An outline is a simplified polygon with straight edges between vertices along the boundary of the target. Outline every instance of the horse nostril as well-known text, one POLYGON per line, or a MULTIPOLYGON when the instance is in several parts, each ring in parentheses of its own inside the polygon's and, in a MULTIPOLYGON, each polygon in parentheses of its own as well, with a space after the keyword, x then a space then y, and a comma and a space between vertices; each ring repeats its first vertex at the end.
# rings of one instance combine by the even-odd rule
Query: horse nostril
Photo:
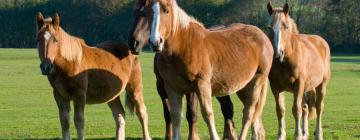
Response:
POLYGON ((135 40, 134 43, 134 47, 137 47, 139 44, 139 42, 135 40))
POLYGON ((163 42, 163 39, 161 37, 160 39, 160 44, 164 43, 163 42))
POLYGON ((51 70, 53 69, 54 65, 50 63, 51 64, 45 63, 41 63, 40 66, 41 71, 43 75, 46 75, 50 74, 51 70))
POLYGON ((50 72, 53 68, 55 66, 53 64, 49 64, 48 68, 50 72))

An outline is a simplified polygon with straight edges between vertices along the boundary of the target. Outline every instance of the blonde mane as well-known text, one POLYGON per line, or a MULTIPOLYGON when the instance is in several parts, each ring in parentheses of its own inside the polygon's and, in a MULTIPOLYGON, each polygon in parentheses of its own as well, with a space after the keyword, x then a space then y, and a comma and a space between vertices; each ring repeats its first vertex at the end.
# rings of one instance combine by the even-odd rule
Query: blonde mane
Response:
POLYGON ((293 19, 289 16, 288 19, 289 25, 291 29, 291 31, 295 34, 299 34, 299 32, 297 26, 297 25, 293 19))
POLYGON ((70 61, 80 64, 83 57, 82 45, 84 41, 82 39, 72 36, 67 33, 61 28, 59 28, 60 37, 59 41, 60 45, 60 53, 62 57, 68 61, 70 61))
POLYGON ((190 24, 191 23, 195 23, 201 26, 202 27, 204 27, 203 24, 198 21, 193 17, 188 15, 183 9, 179 7, 176 1, 177 0, 172 0, 171 3, 172 8, 173 12, 173 28, 172 32, 175 33, 178 29, 179 28, 186 29, 190 24))

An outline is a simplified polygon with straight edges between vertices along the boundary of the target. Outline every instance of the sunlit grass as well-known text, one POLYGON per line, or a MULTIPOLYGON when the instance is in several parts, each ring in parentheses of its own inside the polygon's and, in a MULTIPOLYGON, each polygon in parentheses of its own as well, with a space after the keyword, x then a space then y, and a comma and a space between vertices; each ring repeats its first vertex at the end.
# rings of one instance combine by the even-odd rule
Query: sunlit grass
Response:
MULTIPOLYGON (((60 127, 57 108, 51 92, 52 90, 46 78, 40 74, 39 63, 36 49, 0 49, 0 139, 52 139, 61 137, 60 127)), ((360 138, 360 61, 360 56, 337 56, 332 58, 332 78, 328 90, 325 106, 325 112, 323 120, 324 130, 324 139, 339 139, 343 140, 356 139, 360 138)), ((156 91, 155 84, 155 78, 153 72, 153 53, 142 53, 141 55, 144 85, 144 94, 145 102, 149 116, 149 121, 150 133, 153 138, 164 138, 165 126, 163 118, 161 101, 156 91)), ((87 105, 85 117, 86 121, 86 139, 100 139, 113 138, 115 133, 114 127, 115 127, 111 112, 106 104, 87 105)), ((275 113, 275 108, 274 99, 271 92, 268 92, 268 97, 263 116, 267 139, 275 139, 277 132, 277 121, 275 113)), ((128 114, 126 118, 126 138, 142 138, 141 128, 136 115, 132 115, 128 114)), ((288 139, 292 139, 294 128, 294 121, 292 117, 291 109, 292 95, 287 93, 286 98, 286 109, 287 133, 288 139)), ((235 117, 234 119, 239 132, 241 125, 242 106, 236 95, 232 95, 234 105, 235 117)), ((213 99, 216 118, 217 129, 220 136, 222 136, 223 126, 223 121, 218 102, 213 99)), ((199 131, 203 139, 209 139, 207 129, 205 124, 201 117, 199 117, 199 131)), ((182 134, 184 140, 187 136, 187 123, 185 117, 183 117, 182 124, 182 134)), ((72 121, 71 126, 71 134, 74 139, 76 135, 74 126, 72 121)), ((314 129, 315 121, 311 121, 310 126, 312 132, 314 129)))

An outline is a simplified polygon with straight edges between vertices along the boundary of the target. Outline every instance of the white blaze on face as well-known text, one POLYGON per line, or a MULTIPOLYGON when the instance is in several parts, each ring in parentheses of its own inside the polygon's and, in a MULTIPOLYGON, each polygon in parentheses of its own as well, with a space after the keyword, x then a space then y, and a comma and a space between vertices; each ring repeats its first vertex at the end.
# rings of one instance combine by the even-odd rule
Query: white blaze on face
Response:
POLYGON ((275 52, 276 50, 275 54, 275 57, 278 58, 280 57, 280 51, 282 46, 281 45, 281 27, 280 23, 276 23, 278 24, 275 24, 274 29, 274 41, 273 39, 275 50, 276 48, 275 52))
POLYGON ((51 37, 52 36, 50 32, 46 31, 44 33, 45 45, 44 43, 45 47, 44 45, 45 51, 45 58, 47 54, 47 45, 49 41, 49 40, 51 37))
POLYGON ((51 37, 52 36, 50 32, 46 31, 45 30, 44 36, 45 42, 45 46, 47 46, 48 42, 51 37))
POLYGON ((150 35, 150 39, 151 43, 156 43, 156 41, 159 41, 160 37, 159 38, 159 33, 158 29, 159 31, 160 17, 160 6, 159 2, 155 2, 152 7, 153 13, 153 19, 151 25, 150 35))

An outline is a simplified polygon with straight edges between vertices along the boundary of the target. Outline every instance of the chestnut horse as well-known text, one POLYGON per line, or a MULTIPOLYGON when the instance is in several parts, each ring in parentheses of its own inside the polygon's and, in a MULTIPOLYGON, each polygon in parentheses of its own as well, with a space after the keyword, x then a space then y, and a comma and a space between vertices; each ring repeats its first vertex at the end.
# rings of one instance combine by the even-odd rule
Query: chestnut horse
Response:
POLYGON ((38 27, 37 34, 38 49, 41 62, 40 67, 43 75, 47 75, 49 81, 53 89, 53 94, 58 107, 62 131, 62 139, 70 140, 70 134, 69 130, 70 120, 70 101, 73 100, 74 110, 74 121, 77 132, 78 139, 84 139, 84 114, 85 104, 107 103, 112 111, 116 126, 116 139, 125 140, 125 112, 119 97, 122 91, 126 90, 126 104, 132 111, 135 105, 137 115, 141 123, 143 132, 143 138, 149 140, 150 138, 148 131, 148 119, 143 99, 141 70, 139 58, 131 54, 128 47, 123 44, 108 42, 103 43, 98 46, 100 48, 90 47, 81 39, 70 35, 63 30, 60 26, 60 19, 58 15, 44 19, 44 16, 39 12, 36 17, 38 27))
MULTIPOLYGON (((261 115, 266 96, 267 79, 272 63, 273 51, 271 43, 265 34, 261 30, 254 26, 239 24, 234 24, 220 30, 211 31, 203 27, 203 25, 184 12, 177 4, 175 0, 146 0, 141 7, 145 8, 148 24, 150 27, 150 41, 154 50, 159 52, 156 62, 156 66, 160 74, 164 81, 166 92, 169 99, 171 119, 173 124, 172 128, 173 134, 172 138, 176 140, 181 139, 180 132, 180 127, 182 103, 182 98, 184 94, 196 94, 200 102, 202 113, 209 130, 210 135, 210 139, 219 139, 215 126, 213 109, 212 108, 211 96, 225 96, 230 94, 236 92, 244 104, 243 117, 243 125, 239 139, 245 140, 248 129, 253 122, 255 131, 260 130, 261 115)), ((259 132, 255 137, 260 136, 259 132)))
MULTIPOLYGON (((135 11, 135 20, 130 33, 129 37, 128 44, 133 54, 139 54, 142 48, 147 45, 150 34, 149 27, 147 23, 146 17, 145 10, 141 5, 142 4, 137 4, 135 11)), ((232 140, 237 139, 235 126, 233 120, 232 121, 233 115, 233 105, 230 96, 224 96, 222 97, 217 97, 217 101, 218 100, 221 106, 222 113, 224 117, 224 130, 223 139, 232 140)), ((160 96, 162 101, 164 116, 166 125, 165 140, 171 139, 172 135, 171 128, 171 121, 170 116, 168 98, 164 86, 164 82, 160 75, 156 66, 156 62, 159 55, 157 52, 154 59, 154 72, 156 76, 156 85, 158 93, 160 96)), ((196 116, 198 101, 196 94, 186 94, 187 106, 186 117, 188 122, 189 128, 188 140, 196 140, 200 139, 197 129, 197 114, 196 116)), ((210 28, 211 30, 220 29, 226 26, 215 26, 210 28)))
POLYGON ((296 140, 309 138, 308 125, 308 120, 314 113, 317 117, 317 121, 315 133, 315 139, 323 140, 323 136, 321 120, 324 106, 324 100, 326 93, 326 88, 330 79, 330 51, 329 46, 325 40, 319 36, 315 35, 311 35, 299 34, 296 24, 289 14, 289 5, 286 3, 283 8, 272 8, 270 1, 267 7, 270 15, 271 15, 268 26, 271 30, 269 37, 272 41, 275 54, 274 60, 269 77, 271 88, 276 100, 276 108, 279 126, 278 133, 278 139, 282 140, 286 140, 285 123, 285 113, 284 96, 283 91, 293 92, 294 101, 293 104, 293 115, 295 119, 295 138, 296 140), (301 128, 301 116, 303 119, 303 128, 301 128), (303 106, 304 112, 302 112, 302 104, 303 106))

